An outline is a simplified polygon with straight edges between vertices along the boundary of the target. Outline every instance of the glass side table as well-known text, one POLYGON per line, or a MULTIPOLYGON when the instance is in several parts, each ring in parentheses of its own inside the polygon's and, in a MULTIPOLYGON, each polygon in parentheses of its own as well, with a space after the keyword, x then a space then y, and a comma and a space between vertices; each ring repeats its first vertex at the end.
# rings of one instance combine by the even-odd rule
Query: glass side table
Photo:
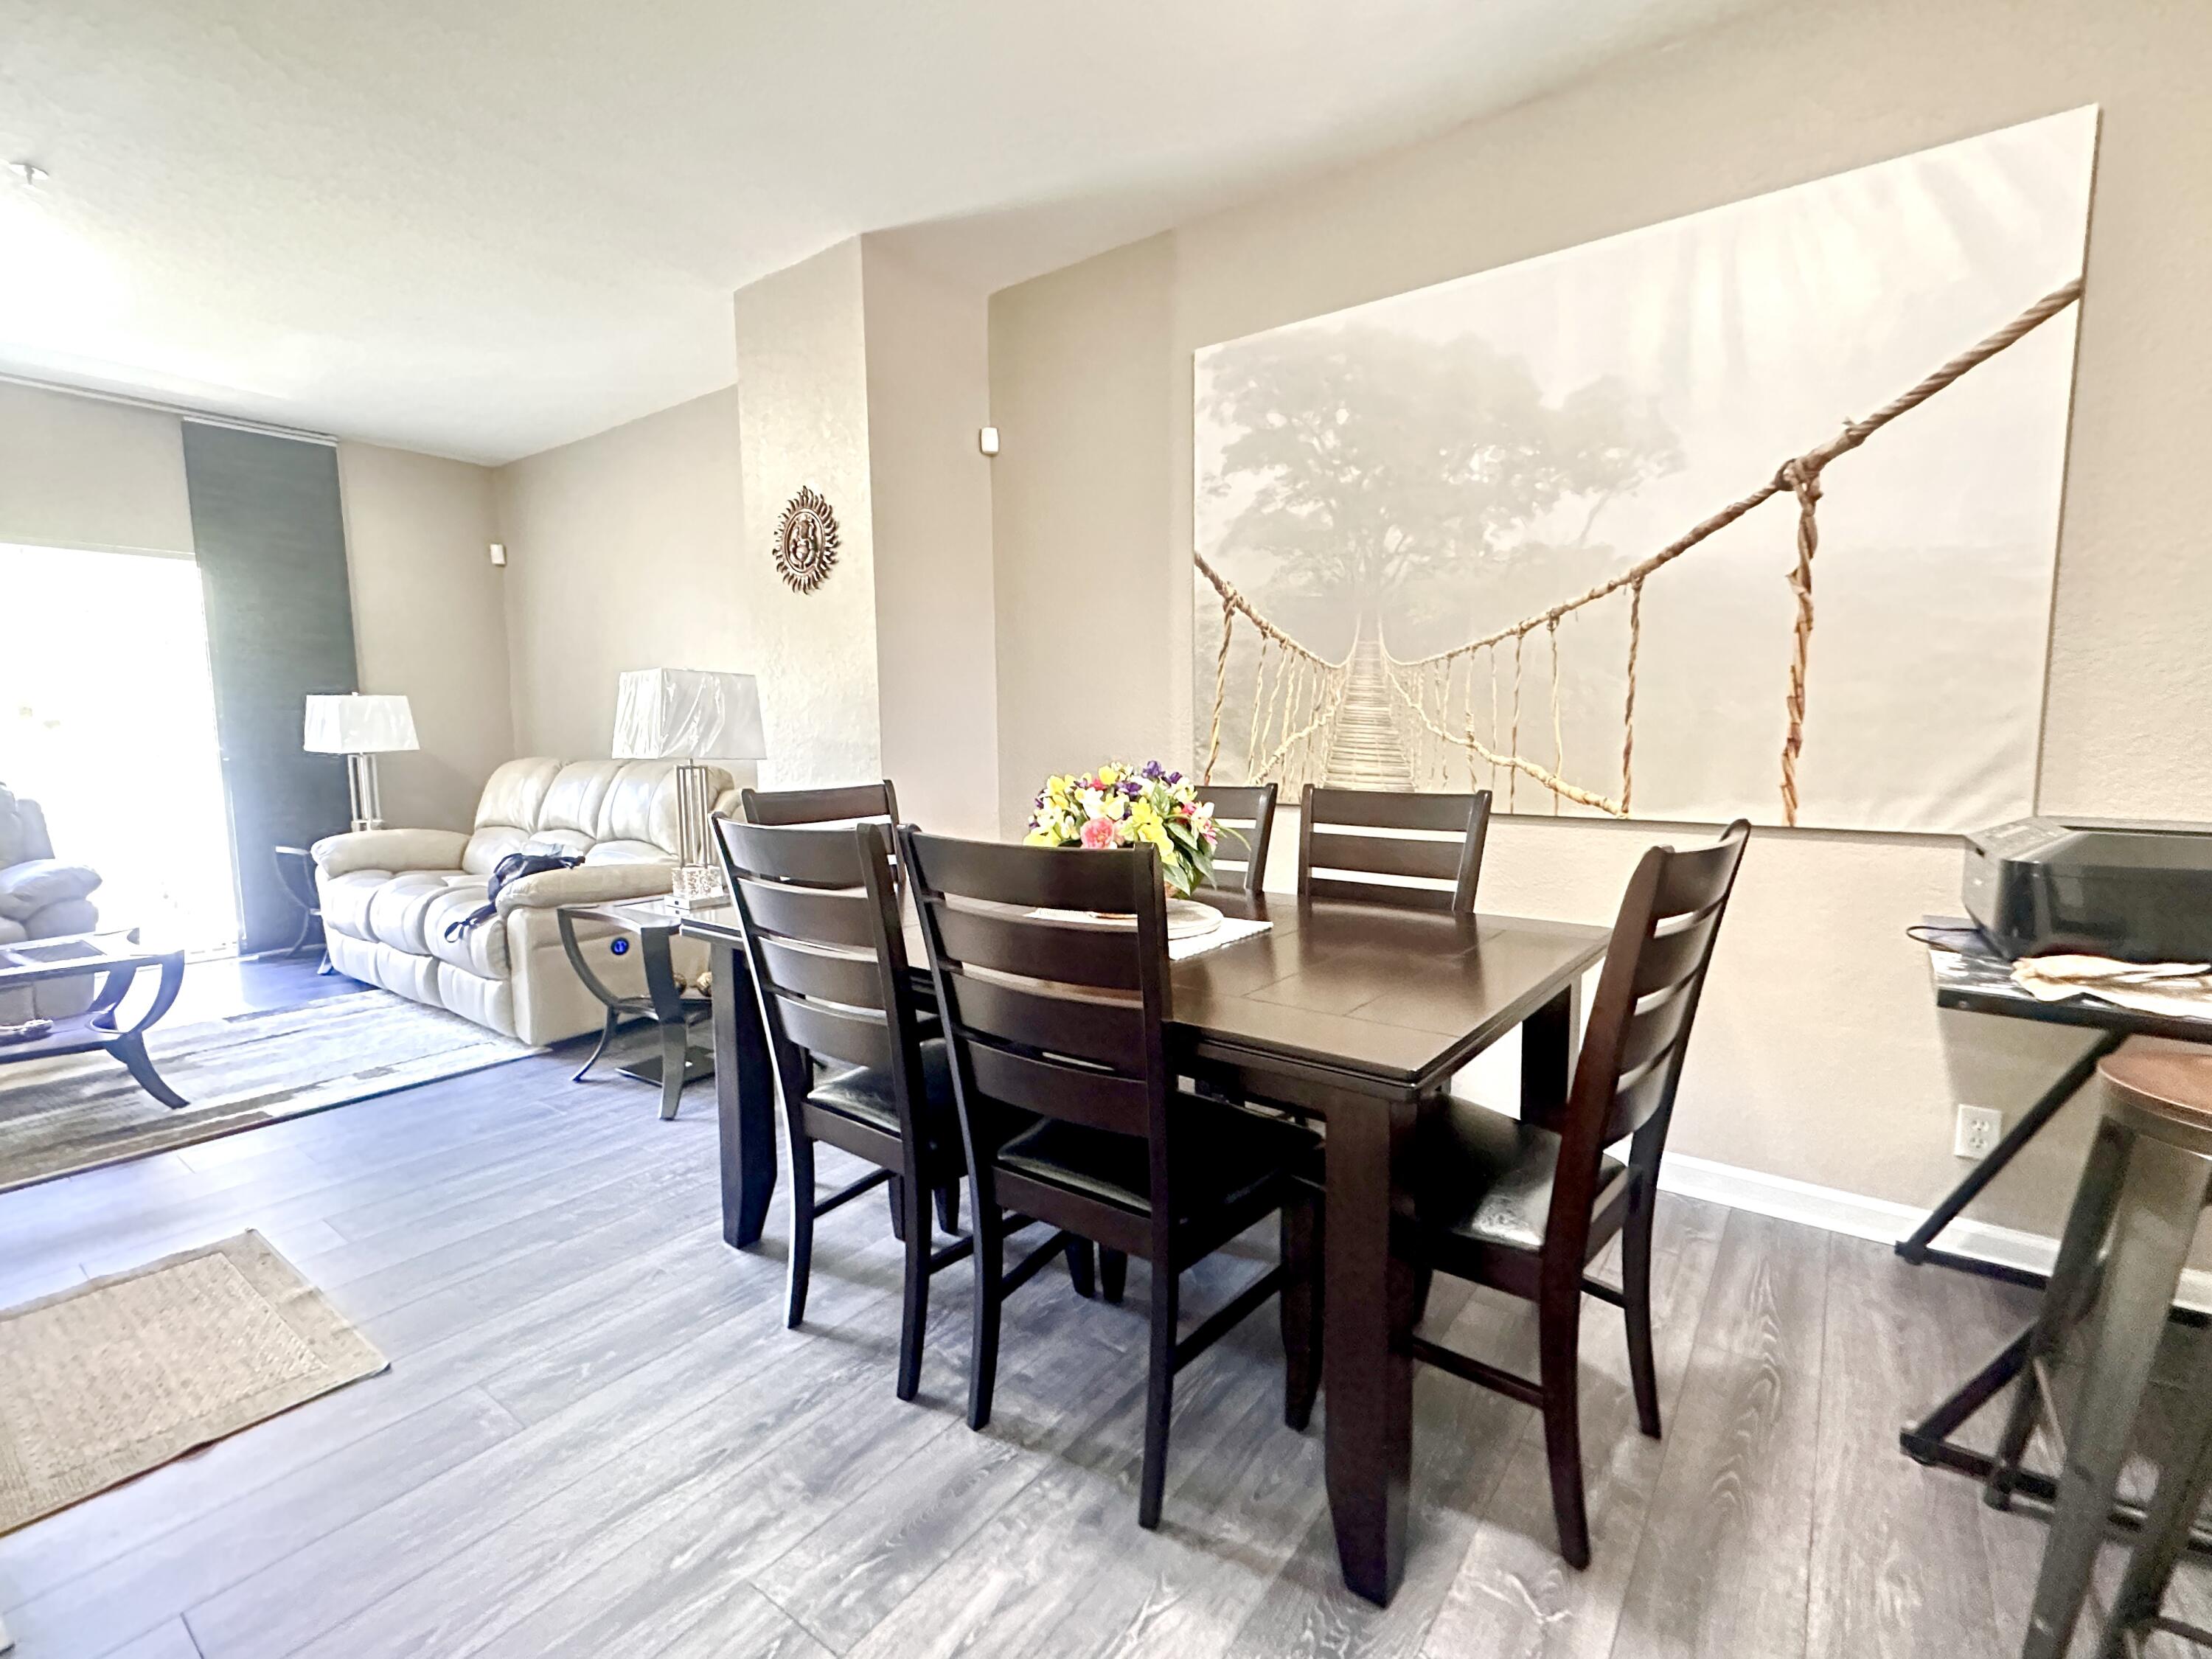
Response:
POLYGON ((682 918, 671 900, 652 899, 560 906, 555 912, 564 952, 582 984, 607 1011, 599 1042, 574 1079, 580 1082, 604 1055, 618 1027, 626 1020, 645 1019, 658 1026, 659 1052, 617 1068, 623 1074, 657 1085, 661 1092, 660 1118, 676 1118, 684 1085, 714 1072, 711 1047, 693 1042, 692 1026, 709 1018, 712 1006, 707 993, 685 989, 676 978, 670 947, 682 918), (635 950, 641 956, 646 989, 644 995, 623 996, 610 989, 592 965, 592 958, 619 959, 635 950), (577 935, 578 922, 611 923, 619 931, 609 938, 585 945, 577 935))

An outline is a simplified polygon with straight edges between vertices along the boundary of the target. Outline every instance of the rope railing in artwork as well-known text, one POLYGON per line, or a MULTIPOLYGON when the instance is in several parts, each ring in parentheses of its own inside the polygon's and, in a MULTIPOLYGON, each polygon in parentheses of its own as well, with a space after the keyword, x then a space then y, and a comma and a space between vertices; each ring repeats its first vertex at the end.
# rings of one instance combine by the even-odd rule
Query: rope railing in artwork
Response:
POLYGON ((1202 775, 1210 783, 1221 749, 1230 656, 1237 618, 1241 616, 1252 626, 1261 642, 1255 669, 1251 720, 1246 737, 1245 776, 1254 781, 1271 775, 1296 752, 1297 777, 1285 781, 1299 782, 1315 769, 1314 750, 1320 749, 1325 763, 1328 735, 1343 697, 1350 659, 1333 664, 1306 647, 1257 611, 1241 592, 1200 556, 1194 555, 1196 568, 1215 589, 1220 601, 1222 618, 1211 723, 1202 775), (1260 759, 1263 746, 1273 740, 1276 746, 1260 759), (1271 687, 1268 674, 1271 653, 1275 672, 1271 687), (1304 721, 1293 732, 1294 720, 1304 721))
MULTIPOLYGON (((1455 746, 1473 778, 1477 764, 1488 766, 1493 787, 1504 771, 1510 811, 1522 775, 1551 793, 1554 811, 1562 799, 1612 816, 1627 817, 1632 803, 1644 584, 1656 573, 1778 494, 1790 493, 1798 503, 1795 561, 1788 576, 1796 605, 1779 775, 1784 823, 1798 821, 1798 762, 1803 751, 1810 643, 1814 629, 1813 568, 1819 544, 1818 508, 1826 467, 2079 300, 2082 284, 2078 278, 2059 288, 1864 418, 1851 421, 1830 441, 1784 462, 1761 486, 1717 511, 1646 558, 1574 597, 1445 651, 1417 659, 1398 659, 1377 640, 1380 672, 1401 738, 1412 741, 1406 787, 1417 786, 1431 738, 1437 761, 1455 746), (1568 781, 1560 688, 1560 623, 1582 611, 1623 592, 1629 596, 1620 791, 1616 796, 1568 781), (1527 641, 1540 629, 1547 644, 1553 756, 1548 768, 1520 752, 1522 690, 1527 641), (1475 663, 1488 654, 1491 711, 1488 743, 1477 738, 1474 714, 1475 663), (1510 723, 1500 744, 1498 648, 1510 641, 1514 647, 1510 723), (1462 683, 1462 729, 1449 729, 1454 688, 1462 683)), ((1254 725, 1247 746, 1247 777, 1265 777, 1297 744, 1301 773, 1312 772, 1317 749, 1322 774, 1339 782, 1334 750, 1346 737, 1373 772, 1373 735, 1348 733, 1345 712, 1360 653, 1358 643, 1341 663, 1328 662, 1276 628, 1200 556, 1195 563, 1222 599, 1222 628, 1205 773, 1209 781, 1218 757, 1230 652, 1239 615, 1257 630, 1261 642, 1254 725), (1271 732, 1289 732, 1290 714, 1262 719, 1259 688, 1265 684, 1270 647, 1278 653, 1276 699, 1287 704, 1283 676, 1310 666, 1314 684, 1304 696, 1304 727, 1277 745, 1256 772, 1251 766, 1271 732)))

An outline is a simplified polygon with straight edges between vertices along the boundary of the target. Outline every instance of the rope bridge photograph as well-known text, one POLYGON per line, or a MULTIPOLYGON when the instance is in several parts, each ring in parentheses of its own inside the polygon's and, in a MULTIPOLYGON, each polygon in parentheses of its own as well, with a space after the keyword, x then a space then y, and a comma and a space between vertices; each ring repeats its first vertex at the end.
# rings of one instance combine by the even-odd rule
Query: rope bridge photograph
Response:
POLYGON ((1491 787, 1498 811, 1942 831, 2016 815, 2033 799, 2096 115, 2082 109, 1200 351, 1194 377, 1194 749, 1206 780, 1390 789, 1491 787))

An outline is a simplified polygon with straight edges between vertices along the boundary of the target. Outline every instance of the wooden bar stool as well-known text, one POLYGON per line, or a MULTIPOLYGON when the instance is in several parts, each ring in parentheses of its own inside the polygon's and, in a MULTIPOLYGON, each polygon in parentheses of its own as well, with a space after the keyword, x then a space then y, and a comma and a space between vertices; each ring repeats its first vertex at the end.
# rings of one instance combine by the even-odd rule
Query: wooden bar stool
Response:
MULTIPOLYGON (((2051 1431, 2063 1462, 2023 1659, 2060 1659, 2069 1652, 2167 1319, 2203 1209, 2212 1194, 2212 1048, 2136 1036, 2099 1064, 2110 1095, 2069 1219, 1987 1489, 1990 1503, 2004 1507, 2038 1423, 2051 1431), (2061 1360, 2077 1339, 2083 1340, 2076 1387, 2061 1388, 2061 1360)), ((2212 1476, 2212 1374, 2197 1380, 2178 1449, 2161 1472, 2099 1652, 2107 1656, 2130 1653, 2152 1628, 2200 1638, 2202 1634, 2160 1618, 2162 1594, 2212 1476)))

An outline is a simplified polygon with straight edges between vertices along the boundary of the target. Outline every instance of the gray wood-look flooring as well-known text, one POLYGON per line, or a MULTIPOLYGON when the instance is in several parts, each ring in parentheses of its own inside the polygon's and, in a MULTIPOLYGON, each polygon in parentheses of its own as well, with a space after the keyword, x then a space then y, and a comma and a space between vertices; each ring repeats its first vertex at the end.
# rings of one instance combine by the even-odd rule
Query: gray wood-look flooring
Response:
MULTIPOLYGON (((711 1096, 695 1088, 677 1122, 658 1121, 652 1091, 620 1079, 577 1086, 547 1057, 0 1198, 0 1305, 248 1227, 259 1228, 384 1347, 392 1370, 0 1540, 0 1607, 25 1659, 314 1659, 915 1656, 1662 1656, 1999 1657, 2016 1651, 2043 1532, 2033 1519, 1986 1510, 1972 1485, 1906 1462, 1896 1430, 1991 1350, 2032 1305, 2020 1291, 1899 1262, 1882 1247, 1671 1197, 1662 1206, 1656 1284, 1665 1441, 1636 1434, 1618 1313, 1592 1302, 1584 1337, 1584 1431, 1595 1562, 1576 1574, 1557 1559, 1536 1413, 1436 1372, 1419 1376, 1412 1553, 1403 1589, 1386 1611, 1342 1590, 1324 1498, 1321 1432, 1285 1430, 1273 1316, 1257 1316, 1181 1379, 1164 1525, 1149 1535, 1134 1524, 1143 1401, 1144 1273, 1133 1264, 1127 1306, 1079 1302, 1060 1273, 1038 1279, 1010 1310, 994 1425, 973 1435, 960 1419, 968 1307, 964 1267, 939 1278, 922 1400, 893 1397, 898 1260, 882 1204, 864 1200, 822 1224, 806 1328, 782 1328, 781 1208, 763 1249, 738 1255, 719 1239, 711 1096)), ((1429 1320, 1454 1345, 1531 1367, 1534 1330, 1521 1307, 1440 1283, 1429 1320)), ((1272 1254, 1259 1236, 1191 1279, 1184 1303, 1200 1315, 1272 1254)))

